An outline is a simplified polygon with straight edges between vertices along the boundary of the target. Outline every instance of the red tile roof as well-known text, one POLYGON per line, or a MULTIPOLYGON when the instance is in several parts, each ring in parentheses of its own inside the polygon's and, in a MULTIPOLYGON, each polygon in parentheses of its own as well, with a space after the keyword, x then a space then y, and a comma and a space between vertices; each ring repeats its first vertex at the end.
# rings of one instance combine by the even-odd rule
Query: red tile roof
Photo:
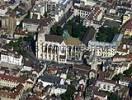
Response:
POLYGON ((128 30, 132 31, 132 18, 125 23, 124 24, 122 27, 122 31, 127 30, 128 30))
POLYGON ((9 75, 0 74, 0 80, 4 80, 17 83, 25 83, 25 79, 21 78, 22 77, 17 77, 9 75))
POLYGON ((88 20, 92 20, 96 19, 101 12, 102 11, 99 6, 94 6, 91 8, 90 6, 86 6, 82 7, 74 6, 75 9, 81 10, 89 12, 88 16, 87 14, 87 18, 88 20))
POLYGON ((26 100, 43 100, 38 97, 34 95, 33 96, 29 96, 26 100))
POLYGON ((114 0, 107 0, 108 3, 113 3, 114 0))
POLYGON ((124 52, 126 52, 127 53, 129 49, 128 45, 124 44, 121 44, 117 49, 117 51, 124 52), (126 46, 124 49, 123 46, 126 46))
POLYGON ((22 84, 18 84, 20 85, 17 85, 13 91, 10 91, 0 90, 0 97, 4 97, 14 99, 15 99, 17 98, 15 97, 19 95, 21 91, 24 87, 22 84))
POLYGON ((132 61, 132 54, 131 53, 126 55, 121 55, 117 54, 113 56, 113 60, 116 59, 124 59, 126 61, 132 61))
POLYGON ((112 80, 102 79, 98 79, 97 81, 103 82, 107 83, 116 84, 116 82, 112 80))

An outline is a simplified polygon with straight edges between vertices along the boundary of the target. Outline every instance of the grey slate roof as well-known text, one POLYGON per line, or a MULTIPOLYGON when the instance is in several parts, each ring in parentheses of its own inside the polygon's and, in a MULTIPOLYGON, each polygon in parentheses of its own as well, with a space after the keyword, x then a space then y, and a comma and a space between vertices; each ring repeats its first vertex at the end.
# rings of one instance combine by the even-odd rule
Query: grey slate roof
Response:
POLYGON ((54 42, 62 43, 63 41, 63 37, 62 36, 52 35, 47 35, 46 33, 45 37, 45 41, 54 42))
POLYGON ((43 80, 41 81, 49 82, 55 84, 60 84, 60 82, 61 78, 53 75, 44 74, 44 75, 39 77, 39 79, 43 80))
POLYGON ((87 45, 88 45, 88 42, 93 39, 94 35, 95 35, 96 31, 93 27, 89 27, 87 31, 82 37, 81 39, 84 44, 87 45))

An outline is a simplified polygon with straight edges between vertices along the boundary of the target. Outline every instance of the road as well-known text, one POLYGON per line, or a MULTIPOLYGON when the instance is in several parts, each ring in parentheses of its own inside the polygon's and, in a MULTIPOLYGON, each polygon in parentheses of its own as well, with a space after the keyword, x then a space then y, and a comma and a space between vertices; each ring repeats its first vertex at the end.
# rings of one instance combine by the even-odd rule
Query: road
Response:
POLYGON ((65 24, 74 17, 73 12, 69 17, 61 26, 62 27, 64 27, 65 24))
MULTIPOLYGON (((38 75, 34 81, 33 86, 34 86, 37 81, 38 77, 42 75, 45 71, 47 67, 47 66, 46 62, 43 66, 43 68, 38 75)), ((22 96, 20 100, 26 100, 26 99, 29 94, 29 92, 25 92, 22 96)))
POLYGON ((68 11, 62 18, 58 23, 59 26, 63 27, 66 23, 68 21, 74 17, 73 12, 69 11, 68 11))

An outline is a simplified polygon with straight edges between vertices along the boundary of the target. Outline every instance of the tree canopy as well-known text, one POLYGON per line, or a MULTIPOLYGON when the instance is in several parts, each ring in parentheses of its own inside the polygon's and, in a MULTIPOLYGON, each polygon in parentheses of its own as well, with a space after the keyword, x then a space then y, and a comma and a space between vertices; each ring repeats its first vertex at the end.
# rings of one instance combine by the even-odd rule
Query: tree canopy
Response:
POLYGON ((75 91, 76 90, 74 85, 69 85, 66 92, 65 93, 61 95, 62 100, 73 100, 73 95, 75 91))
POLYGON ((119 75, 115 75, 112 79, 112 80, 117 81, 118 81, 123 78, 123 74, 117 74, 119 75))
POLYGON ((64 26, 63 28, 60 26, 56 24, 51 28, 50 33, 53 34, 58 35, 62 35, 64 31, 67 31, 69 35, 76 38, 80 38, 82 35, 83 34, 87 31, 87 28, 83 25, 83 21, 81 20, 79 16, 77 16, 67 22, 64 26))
POLYGON ((67 22, 64 27, 64 29, 68 31, 68 32, 71 36, 76 38, 80 38, 82 35, 83 34, 87 31, 87 28, 83 25, 83 21, 81 20, 79 16, 77 16, 67 22))
POLYGON ((108 100, 121 100, 121 99, 117 94, 113 93, 111 93, 108 98, 108 100))
POLYGON ((114 35, 119 33, 119 32, 118 28, 112 27, 101 27, 100 26, 99 31, 96 35, 96 39, 97 41, 106 42, 111 42, 112 41, 114 36, 116 36, 114 35))
POLYGON ((62 27, 56 24, 54 25, 53 25, 50 31, 51 34, 58 35, 62 35, 63 34, 63 30, 62 27))
POLYGON ((23 45, 24 43, 25 42, 31 46, 33 41, 34 41, 33 36, 31 35, 26 36, 28 37, 22 37, 24 38, 21 37, 16 40, 12 41, 10 41, 7 45, 11 48, 12 48, 16 51, 21 54, 25 52, 23 45))
POLYGON ((132 66, 127 70, 122 73, 124 74, 128 77, 132 75, 132 66))

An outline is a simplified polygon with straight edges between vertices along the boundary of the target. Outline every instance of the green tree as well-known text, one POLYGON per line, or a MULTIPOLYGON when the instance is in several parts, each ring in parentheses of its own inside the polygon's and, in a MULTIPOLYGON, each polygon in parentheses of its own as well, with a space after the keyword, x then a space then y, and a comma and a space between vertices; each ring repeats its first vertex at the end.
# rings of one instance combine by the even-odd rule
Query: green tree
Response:
POLYGON ((127 70, 122 73, 124 74, 128 77, 130 77, 132 74, 132 66, 127 70))
POLYGON ((117 74, 119 75, 115 75, 112 79, 112 80, 117 81, 118 81, 123 78, 123 74, 117 74))
POLYGON ((119 32, 118 28, 114 27, 101 27, 100 26, 99 31, 96 35, 96 40, 98 41, 107 42, 111 42, 112 41, 114 36, 116 36, 114 35, 119 33, 119 32))
POLYGON ((132 36, 128 39, 132 40, 132 36))
POLYGON ((82 35, 83 34, 87 31, 87 29, 84 25, 83 27, 83 22, 81 18, 78 16, 75 17, 67 22, 64 26, 63 28, 60 26, 56 24, 52 26, 51 30, 50 31, 51 34, 60 35, 62 35, 64 30, 66 30, 69 34, 71 36, 76 38, 80 38, 82 35))
POLYGON ((20 38, 14 41, 10 41, 7 45, 8 46, 11 48, 12 48, 16 51, 21 54, 26 53, 24 52, 23 43, 24 41, 28 43, 30 43, 33 38, 30 36, 28 37, 23 37, 25 38, 20 37, 20 38))
POLYGON ((73 29, 72 20, 69 21, 65 24, 64 29, 67 30, 70 35, 72 35, 73 31, 73 29))
POLYGON ((63 33, 63 29, 61 28, 62 27, 56 24, 54 25, 53 25, 50 31, 51 34, 58 35, 62 35, 63 33))
POLYGON ((12 48, 18 52, 21 52, 21 50, 22 38, 20 38, 14 41, 10 41, 8 45, 8 46, 12 48))
POLYGON ((117 94, 113 93, 111 93, 108 98, 108 100, 121 100, 121 99, 117 94))
POLYGON ((75 89, 76 90, 74 85, 69 85, 66 92, 65 93, 61 95, 62 100, 73 100, 73 94, 75 93, 75 89))
POLYGON ((83 27, 83 22, 79 16, 77 16, 67 22, 64 27, 64 30, 67 30, 69 34, 73 37, 78 38, 80 38, 82 35, 83 34, 86 32, 87 29, 84 25, 83 27))

